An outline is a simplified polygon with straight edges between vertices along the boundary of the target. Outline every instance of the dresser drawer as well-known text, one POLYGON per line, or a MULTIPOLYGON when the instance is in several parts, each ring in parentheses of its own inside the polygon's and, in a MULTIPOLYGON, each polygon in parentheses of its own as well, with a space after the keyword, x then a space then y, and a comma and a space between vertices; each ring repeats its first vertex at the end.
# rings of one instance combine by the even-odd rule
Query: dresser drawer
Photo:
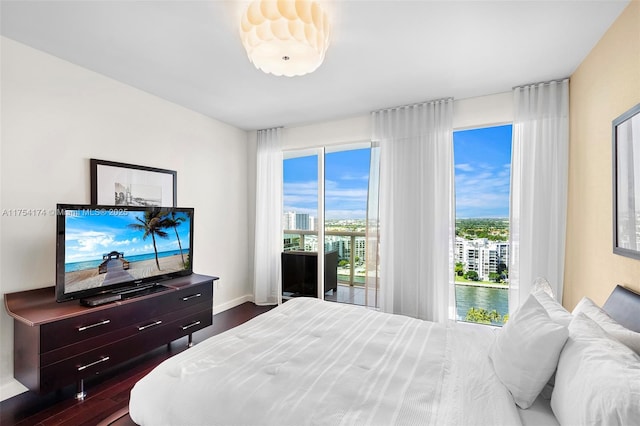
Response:
POLYGON ((119 341, 133 336, 142 335, 162 326, 188 317, 194 313, 198 313, 207 310, 211 311, 212 307, 210 301, 205 301, 197 305, 184 308, 153 316, 146 316, 137 322, 127 325, 116 330, 71 344, 63 346, 41 354, 40 359, 40 367, 44 367, 81 353, 119 341))
POLYGON ((88 308, 85 314, 41 326, 41 332, 40 353, 44 353, 108 334, 132 326, 137 327, 141 321, 148 321, 161 316, 165 313, 192 307, 204 301, 211 301, 213 293, 213 285, 209 282, 176 290, 171 288, 162 293, 123 301, 108 309, 96 309, 88 308))
POLYGON ((207 300, 211 302, 213 297, 213 286, 212 282, 208 282, 197 285, 191 286, 187 288, 181 288, 177 291, 170 294, 173 299, 170 303, 169 309, 181 309, 195 305, 207 300))
POLYGON ((162 324, 141 330, 132 336, 80 354, 43 367, 40 371, 40 392, 47 392, 64 386, 75 381, 87 378, 100 373, 113 366, 149 351, 155 348, 206 327, 212 324, 212 307, 205 310, 191 313, 172 322, 162 324))

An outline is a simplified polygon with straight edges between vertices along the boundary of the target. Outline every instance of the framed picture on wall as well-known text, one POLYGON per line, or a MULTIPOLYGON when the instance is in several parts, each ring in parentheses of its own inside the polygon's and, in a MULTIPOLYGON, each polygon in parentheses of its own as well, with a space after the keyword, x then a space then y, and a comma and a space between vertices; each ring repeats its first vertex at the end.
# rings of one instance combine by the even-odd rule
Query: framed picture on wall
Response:
POLYGON ((91 203, 102 205, 129 206, 152 206, 175 207, 177 198, 176 171, 94 159, 90 159, 91 188, 91 203))
POLYGON ((634 258, 640 259, 640 103, 614 120, 612 124, 613 154, 613 249, 614 253, 634 258))

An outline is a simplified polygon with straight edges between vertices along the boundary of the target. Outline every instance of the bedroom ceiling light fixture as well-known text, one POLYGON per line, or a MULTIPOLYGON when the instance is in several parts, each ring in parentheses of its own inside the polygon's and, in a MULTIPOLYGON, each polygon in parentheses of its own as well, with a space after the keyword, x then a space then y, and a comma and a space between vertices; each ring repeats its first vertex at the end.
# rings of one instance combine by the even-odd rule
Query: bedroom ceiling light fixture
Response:
POLYGON ((322 64, 329 43, 330 27, 329 21, 325 12, 316 1, 304 0, 255 0, 250 4, 241 18, 240 27, 240 36, 250 61, 259 69, 266 73, 270 73, 277 76, 299 76, 313 72, 322 64))

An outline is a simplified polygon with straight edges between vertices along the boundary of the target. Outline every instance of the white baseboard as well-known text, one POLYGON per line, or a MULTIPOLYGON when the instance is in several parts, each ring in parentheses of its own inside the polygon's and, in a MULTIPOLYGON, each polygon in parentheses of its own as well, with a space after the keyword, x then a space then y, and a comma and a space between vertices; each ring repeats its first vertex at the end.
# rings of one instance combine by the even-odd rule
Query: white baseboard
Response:
POLYGON ((253 294, 248 294, 221 304, 213 306, 213 313, 214 315, 221 312, 225 311, 246 302, 253 302, 253 294))
POLYGON ((16 380, 12 378, 7 383, 3 383, 0 387, 0 401, 3 401, 17 395, 22 393, 28 391, 28 389, 16 380))

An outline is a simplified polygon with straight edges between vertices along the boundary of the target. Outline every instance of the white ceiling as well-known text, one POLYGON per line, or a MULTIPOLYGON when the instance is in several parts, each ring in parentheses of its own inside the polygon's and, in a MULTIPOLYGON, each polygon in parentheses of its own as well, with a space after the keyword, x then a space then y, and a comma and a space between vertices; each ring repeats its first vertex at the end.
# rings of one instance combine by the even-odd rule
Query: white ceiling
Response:
POLYGON ((509 91, 513 86, 566 77, 573 72, 625 7, 630 0, 506 1, 366 1, 335 1, 322 3, 332 20, 332 38, 324 64, 315 72, 306 76, 289 78, 263 74, 250 63, 239 38, 237 26, 246 1, 90 1, 2 1, 0 10, 2 35, 100 73, 221 121, 245 130, 298 125, 364 114, 377 109, 451 96, 458 99, 509 91))

